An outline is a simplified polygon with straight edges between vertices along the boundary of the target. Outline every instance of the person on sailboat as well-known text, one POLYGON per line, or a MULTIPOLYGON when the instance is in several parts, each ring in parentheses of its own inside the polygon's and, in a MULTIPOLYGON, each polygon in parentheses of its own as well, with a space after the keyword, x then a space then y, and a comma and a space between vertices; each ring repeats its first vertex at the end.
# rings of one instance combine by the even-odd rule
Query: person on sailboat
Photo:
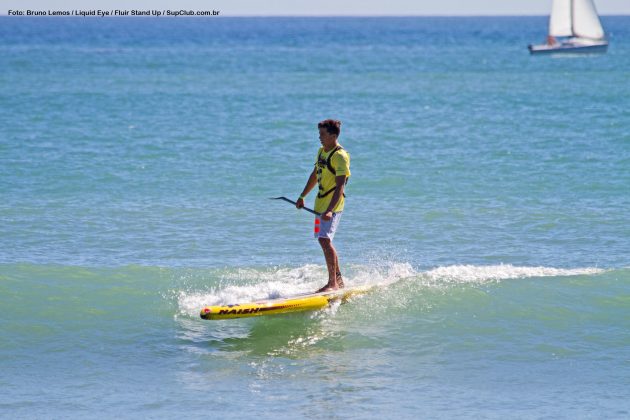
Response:
POLYGON ((344 188, 350 175, 350 157, 347 151, 339 145, 338 138, 340 133, 341 121, 328 119, 318 123, 319 137, 322 147, 319 148, 315 166, 296 204, 297 209, 304 207, 304 197, 318 184, 319 188, 315 203, 315 211, 321 214, 315 221, 314 233, 319 242, 324 254, 328 271, 328 283, 316 292, 321 292, 345 287, 343 281, 339 266, 338 256, 332 242, 341 217, 345 202, 344 188))
POLYGON ((547 38, 547 45, 553 45, 557 44, 558 41, 557 40, 553 35, 548 35, 547 38))

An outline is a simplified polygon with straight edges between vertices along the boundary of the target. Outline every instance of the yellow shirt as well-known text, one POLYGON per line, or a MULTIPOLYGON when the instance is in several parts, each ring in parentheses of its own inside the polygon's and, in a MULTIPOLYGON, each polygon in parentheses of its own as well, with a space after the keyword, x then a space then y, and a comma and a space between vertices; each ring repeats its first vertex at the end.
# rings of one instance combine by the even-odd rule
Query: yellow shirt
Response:
MULTIPOLYGON (((315 163, 319 188, 315 203, 314 211, 321 213, 326 211, 332 199, 336 185, 336 176, 345 176, 349 178, 351 174, 350 169, 350 155, 345 149, 338 149, 332 156, 330 163, 335 172, 331 172, 327 166, 326 162, 334 149, 332 149, 328 152, 324 152, 323 147, 319 148, 315 163)), ((337 204, 333 210, 334 213, 343 211, 345 199, 342 195, 337 204)))

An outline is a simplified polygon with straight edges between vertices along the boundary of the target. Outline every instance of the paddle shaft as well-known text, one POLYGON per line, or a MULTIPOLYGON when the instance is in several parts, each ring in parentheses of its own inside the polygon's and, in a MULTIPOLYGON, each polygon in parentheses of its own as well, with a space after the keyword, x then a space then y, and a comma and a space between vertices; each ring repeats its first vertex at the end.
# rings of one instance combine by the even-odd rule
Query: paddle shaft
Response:
MULTIPOLYGON (((282 200, 290 203, 294 205, 298 204, 297 203, 283 196, 282 197, 278 197, 272 198, 270 199, 278 200, 282 200)), ((320 216, 321 214, 311 209, 306 207, 303 207, 301 208, 317 216, 320 216)))

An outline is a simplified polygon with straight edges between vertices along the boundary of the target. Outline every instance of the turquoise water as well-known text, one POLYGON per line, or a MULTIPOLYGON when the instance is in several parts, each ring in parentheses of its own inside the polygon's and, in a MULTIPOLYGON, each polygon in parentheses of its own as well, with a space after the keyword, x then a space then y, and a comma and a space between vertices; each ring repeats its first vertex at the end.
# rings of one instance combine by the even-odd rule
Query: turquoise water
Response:
POLYGON ((323 417, 412 417, 627 418, 630 414, 630 132, 630 17, 603 17, 612 44, 606 56, 530 58, 525 45, 545 39, 546 18, 149 19, 0 19, 0 414, 8 417, 169 416, 236 415, 323 417), (312 238, 312 217, 267 197, 300 194, 318 148, 316 122, 329 116, 343 120, 341 142, 353 157, 346 211, 335 241, 348 285, 387 284, 370 294, 321 312, 221 322, 198 319, 201 306, 310 291, 324 284, 325 272, 320 247, 312 238))

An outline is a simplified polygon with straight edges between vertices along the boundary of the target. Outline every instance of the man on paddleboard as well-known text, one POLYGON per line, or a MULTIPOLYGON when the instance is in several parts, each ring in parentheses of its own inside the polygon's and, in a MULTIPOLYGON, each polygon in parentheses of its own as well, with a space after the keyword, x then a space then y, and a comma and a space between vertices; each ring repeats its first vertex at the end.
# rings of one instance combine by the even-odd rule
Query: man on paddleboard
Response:
POLYGON ((297 209, 304 207, 304 197, 318 184, 318 190, 314 210, 321 214, 315 221, 315 228, 314 233, 320 244, 324 253, 328 270, 328 283, 317 291, 321 292, 345 287, 343 281, 339 266, 338 255, 332 243, 333 238, 340 221, 345 202, 344 188, 350 175, 350 157, 348 153, 337 141, 340 133, 341 121, 330 119, 318 122, 319 137, 322 147, 319 148, 314 168, 296 204, 297 209))

